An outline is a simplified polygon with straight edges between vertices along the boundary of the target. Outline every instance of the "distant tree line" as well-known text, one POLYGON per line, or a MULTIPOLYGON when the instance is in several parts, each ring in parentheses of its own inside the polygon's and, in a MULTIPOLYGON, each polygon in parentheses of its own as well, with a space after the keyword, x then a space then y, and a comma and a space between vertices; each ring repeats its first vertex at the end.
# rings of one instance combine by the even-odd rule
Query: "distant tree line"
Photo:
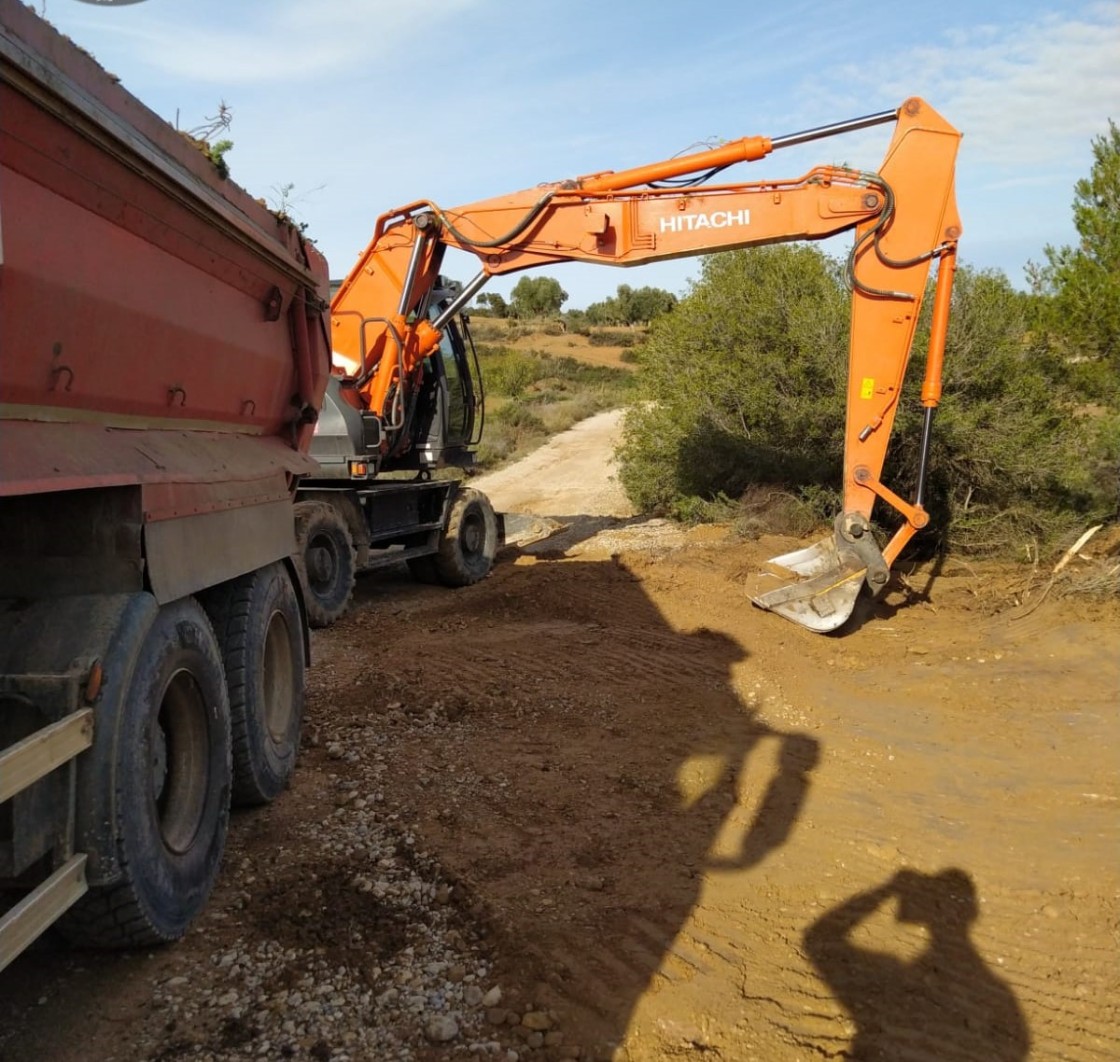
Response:
POLYGON ((571 326, 592 325, 616 326, 647 324, 659 316, 672 310, 677 302, 676 296, 664 290, 648 286, 636 289, 624 284, 618 286, 616 295, 590 305, 584 310, 570 310, 562 314, 562 308, 569 296, 556 279, 546 276, 522 277, 511 291, 509 301, 495 293, 483 293, 476 298, 476 308, 489 316, 522 320, 561 317, 571 326))
POLYGON ((589 305, 585 312, 586 320, 592 325, 630 325, 647 324, 674 309, 678 301, 675 295, 658 288, 647 286, 635 289, 625 284, 618 286, 615 296, 589 305))

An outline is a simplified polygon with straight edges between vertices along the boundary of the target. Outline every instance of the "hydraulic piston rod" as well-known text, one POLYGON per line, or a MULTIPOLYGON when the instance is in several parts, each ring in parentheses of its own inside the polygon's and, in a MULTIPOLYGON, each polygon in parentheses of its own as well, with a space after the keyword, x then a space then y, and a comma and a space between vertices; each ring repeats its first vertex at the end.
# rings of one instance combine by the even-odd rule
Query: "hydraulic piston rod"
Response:
POLYGON ((774 150, 797 145, 878 125, 896 121, 898 117, 898 110, 889 110, 815 128, 771 139, 771 145, 774 150))

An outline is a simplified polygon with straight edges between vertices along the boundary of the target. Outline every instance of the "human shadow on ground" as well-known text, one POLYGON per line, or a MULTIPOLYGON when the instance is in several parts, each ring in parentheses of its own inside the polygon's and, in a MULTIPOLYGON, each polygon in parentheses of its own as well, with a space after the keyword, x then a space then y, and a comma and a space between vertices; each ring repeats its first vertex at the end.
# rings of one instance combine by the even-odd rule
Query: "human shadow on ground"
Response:
MULTIPOLYGON (((638 574, 619 561, 519 558, 472 587, 454 591, 411 583, 403 566, 364 581, 350 613, 334 628, 315 633, 316 671, 307 711, 308 743, 291 791, 270 808, 234 823, 228 859, 270 868, 252 880, 227 874, 211 902, 228 931, 191 934, 178 961, 209 969, 237 931, 247 953, 269 940, 285 947, 257 1009, 281 1014, 291 985, 325 955, 341 982, 367 982, 373 960, 384 968, 376 984, 392 984, 398 966, 412 977, 408 955, 433 955, 433 921, 453 926, 438 954, 503 992, 496 1016, 464 1003, 461 1017, 523 1057, 549 1057, 580 1047, 580 1059, 609 1059, 627 1039, 636 1010, 652 988, 702 972, 715 984, 735 984, 751 954, 753 932, 715 911, 701 926, 697 920, 711 870, 750 891, 753 873, 796 837, 822 751, 814 736, 780 728, 761 713, 767 690, 762 671, 743 671, 750 647, 714 628, 739 629, 731 612, 749 605, 710 581, 651 597, 638 574), (442 885, 445 904, 419 905, 412 890, 388 893, 375 905, 354 881, 382 874, 363 842, 346 852, 320 846, 325 796, 363 793, 364 810, 354 801, 326 813, 366 816, 371 830, 400 830, 394 857, 433 890, 442 885), (520 1023, 528 1012, 555 1024, 564 1044, 536 1046, 548 1033, 520 1023), (299 910, 315 915, 294 926, 299 910)), ((126 959, 99 960, 96 977, 64 974, 64 957, 51 955, 38 982, 59 988, 20 996, 21 1028, 0 1054, 15 1060, 67 1057, 59 1039, 90 1032, 124 985, 126 959)), ((145 1057, 164 1034, 158 1007, 101 1036, 82 1058, 145 1057)), ((243 1057, 297 1048, 273 1021, 243 1027, 243 1057)), ((221 1054, 225 1037, 222 1008, 212 1008, 190 1029, 193 1040, 221 1054)), ((416 1020, 417 1059, 451 1058, 450 1047, 426 1043, 422 1011, 416 1020)), ((334 1047, 369 1014, 341 1013, 327 1038, 334 1047)), ((675 1044, 700 1042, 702 1030, 645 1031, 675 1044)), ((152 960, 178 972, 174 948, 152 960)))
POLYGON ((860 1061, 904 1062, 908 1059, 950 1059, 1018 1062, 1029 1057, 1030 1037, 1026 1020, 1011 988, 988 968, 970 939, 970 930, 979 913, 976 891, 969 874, 952 867, 932 875, 904 868, 882 886, 860 893, 832 909, 805 931, 804 944, 807 954, 839 1002, 848 1010, 857 1027, 847 1058, 860 1061), (915 930, 925 938, 924 947, 910 959, 854 942, 852 935, 873 920, 885 946, 913 950, 915 930), (894 941, 878 914, 892 901, 895 905, 894 941))
MULTIPOLYGON (((621 561, 520 559, 518 564, 498 565, 489 579, 456 600, 453 621, 437 620, 447 601, 431 592, 431 623, 421 615, 427 659, 454 661, 456 692, 438 694, 450 722, 438 747, 429 735, 385 734, 406 762, 422 754, 441 777, 478 779, 460 805, 415 788, 425 846, 436 854, 474 910, 484 911, 504 1000, 512 1012, 538 1007, 563 1013, 566 1045, 582 1045, 589 1058, 606 1057, 624 1041, 636 1008, 652 984, 685 975, 679 963, 696 961, 723 980, 737 977, 746 942, 732 938, 712 949, 680 941, 711 873, 751 872, 792 839, 806 806, 821 748, 814 736, 777 728, 759 715, 765 684, 746 683, 739 666, 749 658, 748 648, 714 628, 729 609, 749 608, 732 595, 703 603, 692 612, 692 627, 670 620, 621 561)), ((392 686, 395 701, 424 704, 431 665, 406 659, 388 627, 377 650, 386 660, 357 689, 392 686)), ((368 697, 353 709, 368 712, 368 697)))

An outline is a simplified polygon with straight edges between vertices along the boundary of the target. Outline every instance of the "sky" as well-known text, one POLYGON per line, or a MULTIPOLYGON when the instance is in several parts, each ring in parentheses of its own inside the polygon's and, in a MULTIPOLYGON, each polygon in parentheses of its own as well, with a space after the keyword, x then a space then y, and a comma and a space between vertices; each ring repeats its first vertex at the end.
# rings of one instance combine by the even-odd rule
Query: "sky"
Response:
MULTIPOLYGON (((750 134, 774 137, 896 107, 910 95, 922 96, 964 134, 957 170, 957 199, 963 225, 959 259, 973 267, 1000 269, 1020 288, 1028 261, 1043 261, 1045 246, 1076 243, 1071 210, 1075 182, 1091 172, 1092 140, 1120 118, 1120 3, 1076 0, 898 0, 881 6, 848 2, 713 0, 698 6, 657 0, 317 0, 142 0, 119 6, 87 0, 35 0, 32 6, 95 57, 149 107, 181 129, 198 128, 224 104, 232 111, 228 160, 234 180, 275 207, 283 201, 328 258, 332 276, 345 276, 369 240, 379 214, 421 198, 448 208, 578 175, 627 168, 750 134)), ((749 181, 797 177, 815 165, 840 163, 875 170, 891 133, 886 126, 775 153, 764 161, 727 170, 719 180, 749 181)), ((569 294, 566 309, 613 296, 619 284, 658 286, 683 296, 699 272, 697 259, 625 269, 573 264, 547 268, 569 294)), ((444 269, 465 281, 478 270, 470 255, 449 258, 444 269)), ((508 294, 517 276, 495 279, 487 290, 508 294)), ((824 246, 839 258, 849 247, 846 236, 824 246)))

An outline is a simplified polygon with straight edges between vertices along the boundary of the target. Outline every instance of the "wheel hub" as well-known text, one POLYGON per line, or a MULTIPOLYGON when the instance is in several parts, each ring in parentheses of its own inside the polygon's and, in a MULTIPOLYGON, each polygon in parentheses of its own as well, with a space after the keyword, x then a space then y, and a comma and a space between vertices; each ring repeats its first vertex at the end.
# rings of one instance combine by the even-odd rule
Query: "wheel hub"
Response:
POLYGON ((483 547, 484 529, 481 521, 477 519, 472 519, 464 523, 461 529, 461 539, 464 551, 470 555, 477 555, 483 547))
POLYGON ((202 822, 210 781, 207 763, 209 710, 196 681, 189 671, 182 670, 173 675, 164 691, 152 737, 152 789, 163 842, 170 851, 180 853, 188 851, 202 822))
POLYGON ((333 552, 327 547, 320 545, 314 545, 307 550, 307 570, 310 579, 318 585, 330 585, 334 578, 336 565, 333 552))

